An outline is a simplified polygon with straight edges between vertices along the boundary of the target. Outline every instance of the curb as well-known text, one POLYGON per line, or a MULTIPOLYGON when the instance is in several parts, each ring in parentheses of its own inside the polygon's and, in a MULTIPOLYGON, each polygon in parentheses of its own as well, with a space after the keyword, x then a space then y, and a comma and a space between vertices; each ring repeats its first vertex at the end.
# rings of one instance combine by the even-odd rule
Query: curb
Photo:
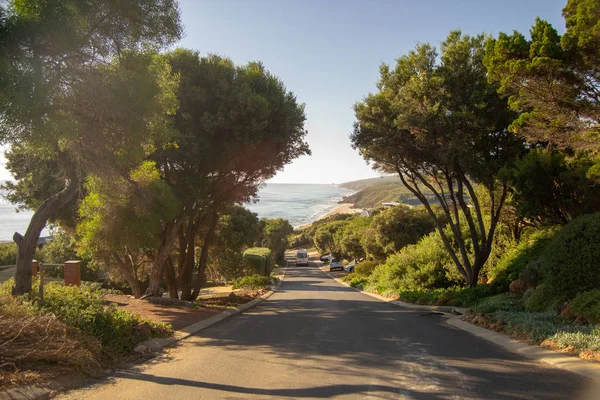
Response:
POLYGON ((533 360, 539 361, 550 365, 594 380, 600 384, 600 365, 585 361, 575 357, 566 355, 543 348, 543 347, 525 344, 513 339, 506 335, 489 330, 463 321, 459 317, 455 316, 450 318, 446 321, 449 325, 468 332, 502 347, 510 351, 524 356, 533 360))
POLYGON ((379 295, 354 288, 325 271, 320 270, 337 282, 345 286, 367 295, 403 308, 422 311, 438 311, 453 314, 447 318, 446 323, 456 328, 463 330, 483 339, 500 346, 511 352, 519 354, 535 361, 538 361, 594 380, 600 384, 600 366, 577 358, 549 350, 539 346, 530 345, 522 343, 503 334, 499 333, 462 321, 458 315, 464 314, 468 309, 466 308, 457 308, 450 306, 429 306, 412 304, 396 300, 392 300, 379 295))
POLYGON ((437 306, 421 305, 408 303, 398 300, 387 298, 378 294, 373 293, 361 290, 357 288, 352 287, 347 283, 333 276, 329 273, 319 268, 325 274, 340 284, 350 288, 356 291, 385 302, 393 304, 400 307, 409 309, 417 311, 435 311, 442 312, 455 315, 460 315, 466 313, 467 308, 462 308, 451 306, 437 306))
MULTIPOLYGON (((253 300, 240 306, 226 310, 208 319, 195 323, 175 332, 172 338, 164 338, 152 339, 139 343, 134 351, 143 352, 150 350, 160 350, 207 328, 234 315, 241 313, 263 302, 274 294, 285 278, 288 267, 282 268, 283 276, 275 286, 268 292, 260 297, 253 300)), ((50 398, 52 391, 48 389, 35 386, 27 386, 11 389, 0 393, 0 400, 46 400, 50 398)))
POLYGON ((50 398, 51 390, 34 386, 25 386, 8 390, 4 392, 0 392, 0 400, 45 400, 50 398))
POLYGON ((260 304, 274 294, 285 278, 287 267, 282 270, 283 276, 281 280, 271 290, 260 297, 249 302, 233 308, 228 309, 212 317, 195 323, 185 327, 180 330, 174 332, 173 337, 152 339, 139 343, 133 351, 142 353, 150 350, 155 351, 174 344, 222 321, 232 316, 243 312, 260 304))

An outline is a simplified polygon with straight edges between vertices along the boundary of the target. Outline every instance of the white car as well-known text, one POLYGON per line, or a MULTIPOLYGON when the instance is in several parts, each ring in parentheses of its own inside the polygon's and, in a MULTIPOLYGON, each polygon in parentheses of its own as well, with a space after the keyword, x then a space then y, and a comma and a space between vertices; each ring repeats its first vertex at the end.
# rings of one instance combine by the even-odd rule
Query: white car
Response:
POLYGON ((309 264, 309 260, 307 252, 307 250, 303 249, 300 250, 296 252, 296 264, 297 266, 301 265, 305 265, 308 266, 309 264))
POLYGON ((355 272, 354 271, 356 263, 352 262, 354 263, 347 264, 349 265, 344 266, 344 271, 345 271, 349 273, 355 272))
POLYGON ((329 266, 329 270, 330 272, 336 270, 343 270, 344 268, 344 266, 341 260, 336 258, 332 258, 330 263, 329 266))

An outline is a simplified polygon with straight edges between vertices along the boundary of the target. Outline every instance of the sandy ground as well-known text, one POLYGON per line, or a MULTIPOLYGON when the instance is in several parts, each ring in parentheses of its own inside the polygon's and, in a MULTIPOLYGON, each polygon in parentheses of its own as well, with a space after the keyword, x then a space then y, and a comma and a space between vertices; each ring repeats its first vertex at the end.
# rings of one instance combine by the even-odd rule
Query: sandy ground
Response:
MULTIPOLYGON (((361 210, 363 209, 353 208, 353 203, 341 203, 328 212, 319 217, 318 220, 320 220, 336 214, 357 214, 363 211, 361 210)), ((313 223, 307 223, 309 224, 303 224, 295 229, 304 229, 310 226, 313 223)))

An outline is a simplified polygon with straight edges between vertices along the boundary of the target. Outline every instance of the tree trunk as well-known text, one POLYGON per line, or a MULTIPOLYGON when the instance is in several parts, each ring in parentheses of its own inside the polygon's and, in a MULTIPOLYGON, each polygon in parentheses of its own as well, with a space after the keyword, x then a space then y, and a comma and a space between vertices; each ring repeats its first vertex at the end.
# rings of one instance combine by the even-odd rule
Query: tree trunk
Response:
POLYGON ((218 221, 219 217, 218 213, 218 209, 215 207, 204 241, 199 261, 197 277, 194 283, 194 288, 191 296, 193 301, 198 297, 200 290, 206 283, 206 267, 208 259, 209 250, 215 238, 215 231, 218 221))
POLYGON ((141 297, 143 293, 139 279, 135 276, 134 272, 134 266, 131 259, 127 253, 123 260, 115 251, 111 255, 117 264, 124 278, 130 286, 134 297, 137 298, 141 297))
POLYGON ((154 254, 149 280, 149 285, 144 296, 142 297, 161 297, 161 283, 163 279, 165 262, 170 253, 173 248, 178 229, 182 222, 179 221, 167 223, 161 234, 157 248, 154 254))
POLYGON ((66 158, 62 160, 67 167, 67 178, 65 182, 65 187, 58 193, 45 200, 34 214, 31 219, 27 229, 25 235, 15 232, 13 239, 18 248, 15 277, 15 283, 12 292, 15 296, 24 294, 32 291, 32 263, 38 240, 41 232, 44 228, 49 218, 73 199, 77 193, 79 188, 79 178, 75 166, 66 158))
POLYGON ((169 255, 166 260, 164 268, 164 278, 167 285, 170 298, 179 299, 178 290, 176 277, 173 260, 171 256, 169 255))
POLYGON ((192 295, 192 285, 193 271, 195 263, 195 241, 198 225, 192 219, 189 223, 188 230, 186 237, 185 255, 183 261, 183 267, 180 274, 181 290, 182 291, 181 298, 188 301, 193 300, 192 295))

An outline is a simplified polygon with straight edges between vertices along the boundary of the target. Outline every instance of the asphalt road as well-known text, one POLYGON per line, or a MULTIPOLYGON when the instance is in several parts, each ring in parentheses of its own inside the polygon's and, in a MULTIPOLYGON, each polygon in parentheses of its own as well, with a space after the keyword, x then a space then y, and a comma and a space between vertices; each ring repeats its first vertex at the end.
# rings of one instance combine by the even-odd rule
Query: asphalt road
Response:
POLYGON ((277 293, 257 307, 220 323, 183 342, 166 357, 162 357, 146 365, 117 373, 109 381, 66 395, 64 399, 197 399, 299 398, 439 399, 580 399, 586 391, 586 399, 600 398, 600 391, 597 397, 589 397, 590 385, 584 378, 531 361, 446 324, 440 315, 408 311, 375 299, 338 284, 313 265, 311 267, 289 268, 284 282, 277 293))

